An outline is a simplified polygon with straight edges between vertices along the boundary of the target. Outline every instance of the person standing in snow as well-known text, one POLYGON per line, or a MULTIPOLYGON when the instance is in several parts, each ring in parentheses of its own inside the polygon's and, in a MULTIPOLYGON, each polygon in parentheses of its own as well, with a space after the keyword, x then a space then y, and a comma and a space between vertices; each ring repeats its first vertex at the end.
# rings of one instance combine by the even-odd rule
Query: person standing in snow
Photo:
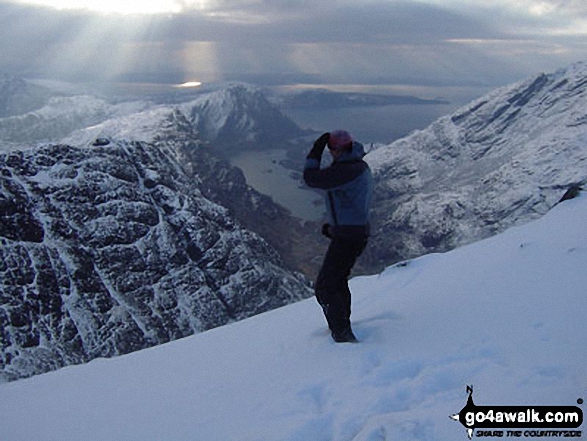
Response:
POLYGON ((366 247, 369 235, 369 211, 373 188, 373 181, 370 168, 362 158, 365 154, 363 145, 355 141, 347 131, 338 130, 333 132, 324 134, 317 139, 307 157, 304 172, 304 181, 309 187, 324 190, 328 219, 328 223, 323 226, 322 233, 331 240, 315 285, 315 295, 323 311, 333 338, 335 342, 357 342, 351 327, 350 317, 351 313, 351 295, 348 285, 348 278, 356 260, 366 247), (331 165, 325 168, 320 167, 323 151, 327 145, 333 160, 331 165))

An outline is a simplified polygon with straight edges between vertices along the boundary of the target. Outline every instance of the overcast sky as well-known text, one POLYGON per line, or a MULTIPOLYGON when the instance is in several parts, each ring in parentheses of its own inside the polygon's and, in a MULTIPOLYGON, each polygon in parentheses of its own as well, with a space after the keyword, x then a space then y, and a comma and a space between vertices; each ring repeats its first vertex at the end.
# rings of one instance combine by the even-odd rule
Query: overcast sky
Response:
MULTIPOLYGON (((496 87, 545 71, 549 72, 577 61, 587 60, 587 0, 445 0, 404 1, 362 0, 182 0, 142 1, 143 8, 161 6, 162 14, 117 14, 75 9, 61 9, 15 1, 0 1, 0 72, 26 76, 88 81, 99 80, 174 83, 193 81, 241 80, 261 84, 335 84, 496 87)), ((64 6, 77 0, 52 0, 54 5, 64 6)), ((109 5, 108 0, 97 1, 96 5, 109 5)), ((43 4, 51 0, 33 0, 43 4)))

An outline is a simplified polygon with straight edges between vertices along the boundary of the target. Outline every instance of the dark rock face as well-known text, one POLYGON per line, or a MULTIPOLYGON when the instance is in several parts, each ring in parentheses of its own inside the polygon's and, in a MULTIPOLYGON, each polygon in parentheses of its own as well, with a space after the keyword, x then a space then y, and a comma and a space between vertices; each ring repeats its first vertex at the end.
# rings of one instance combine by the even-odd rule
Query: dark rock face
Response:
POLYGON ((104 146, 81 148, 58 145, 0 155, 0 378, 11 380, 49 371, 66 365, 122 354, 165 342, 251 316, 311 295, 304 278, 285 270, 277 252, 258 236, 235 223, 226 210, 202 195, 199 177, 187 174, 169 146, 120 142, 104 146))

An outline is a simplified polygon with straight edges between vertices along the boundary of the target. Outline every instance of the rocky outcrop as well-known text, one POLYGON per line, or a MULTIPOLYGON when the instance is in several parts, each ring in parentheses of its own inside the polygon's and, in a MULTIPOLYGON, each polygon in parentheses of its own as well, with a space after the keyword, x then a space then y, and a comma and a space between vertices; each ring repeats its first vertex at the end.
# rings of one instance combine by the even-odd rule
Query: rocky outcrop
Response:
POLYGON ((241 226, 230 217, 227 210, 203 196, 197 175, 188 175, 177 159, 177 152, 169 145, 118 141, 105 146, 81 147, 54 145, 0 155, 0 345, 0 376, 12 380, 100 357, 108 357, 152 346, 256 314, 311 295, 304 277, 284 269, 278 254, 265 240, 241 226))

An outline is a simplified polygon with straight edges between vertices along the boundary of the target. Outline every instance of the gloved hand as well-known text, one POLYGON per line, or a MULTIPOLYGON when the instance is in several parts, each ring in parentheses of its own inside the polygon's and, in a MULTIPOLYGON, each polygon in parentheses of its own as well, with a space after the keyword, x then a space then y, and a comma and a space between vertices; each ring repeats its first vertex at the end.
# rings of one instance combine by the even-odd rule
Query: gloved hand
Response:
POLYGON ((330 137, 330 133, 324 133, 314 142, 313 147, 309 153, 307 157, 319 160, 321 159, 323 152, 328 142, 330 137))

